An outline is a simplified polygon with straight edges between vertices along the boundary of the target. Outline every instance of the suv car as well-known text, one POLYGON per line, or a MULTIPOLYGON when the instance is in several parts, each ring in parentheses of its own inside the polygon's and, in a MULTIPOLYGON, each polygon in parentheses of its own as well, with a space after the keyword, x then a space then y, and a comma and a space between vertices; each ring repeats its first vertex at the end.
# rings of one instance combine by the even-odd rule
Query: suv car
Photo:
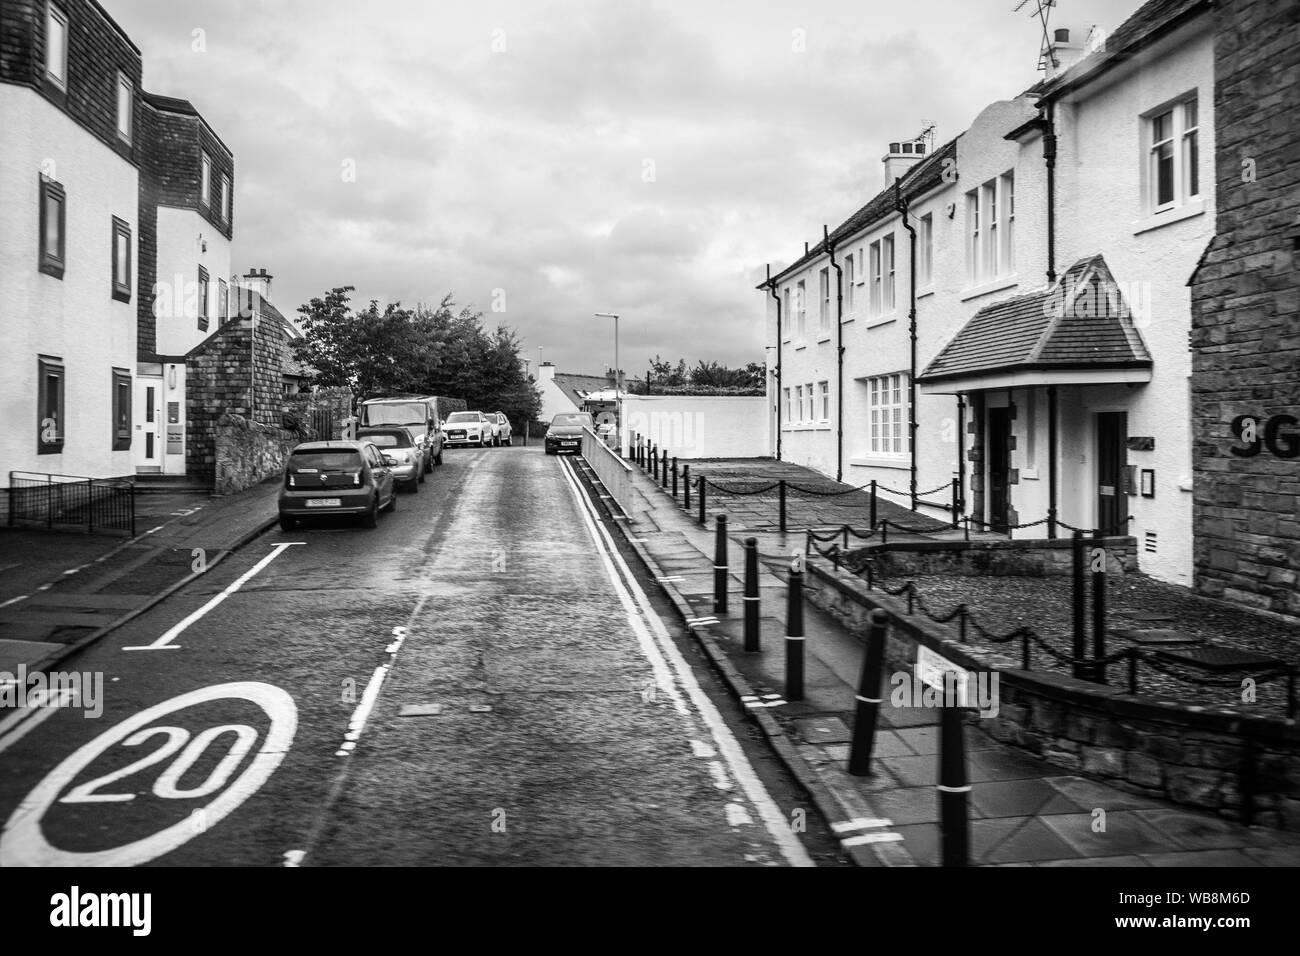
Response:
POLYGON ((545 437, 545 451, 548 456, 563 452, 580 453, 584 429, 594 428, 594 421, 591 414, 582 412, 556 414, 553 419, 545 437))
POLYGON ((426 456, 409 429, 403 425, 383 427, 364 427, 358 430, 356 439, 371 442, 381 450, 382 454, 395 460, 396 464, 392 466, 394 479, 402 488, 418 494, 419 484, 425 481, 425 466, 426 456))
POLYGON ((497 422, 496 437, 496 445, 512 446, 512 426, 507 416, 502 412, 499 411, 488 416, 497 422))
POLYGON ((298 445, 291 452, 286 462, 283 485, 278 502, 280 528, 291 531, 300 519, 322 515, 352 515, 360 517, 365 528, 375 527, 379 510, 395 510, 397 499, 392 469, 396 462, 392 457, 385 457, 371 441, 313 441, 298 445))
POLYGON ((444 424, 445 446, 465 445, 490 446, 494 441, 494 430, 492 422, 480 411, 458 411, 450 414, 444 424))

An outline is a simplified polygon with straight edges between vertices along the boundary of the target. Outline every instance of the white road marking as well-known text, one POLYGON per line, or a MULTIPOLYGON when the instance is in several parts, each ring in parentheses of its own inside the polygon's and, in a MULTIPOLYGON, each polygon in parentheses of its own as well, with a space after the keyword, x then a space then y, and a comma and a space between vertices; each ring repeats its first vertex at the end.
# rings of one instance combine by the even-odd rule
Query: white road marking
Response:
MULTIPOLYGON (((391 629, 394 639, 384 650, 390 659, 374 671, 350 720, 348 731, 340 748, 335 752, 335 756, 348 756, 354 751, 380 693, 382 686, 409 631, 408 626, 398 626, 391 629)), ((417 617, 427 599, 427 595, 421 595, 411 615, 412 621, 417 617)))
POLYGON ((846 848, 866 844, 889 842, 899 842, 904 839, 898 832, 884 832, 864 834, 842 839, 840 845, 846 848))
POLYGON ((712 760, 707 763, 709 771, 713 778, 715 788, 722 790, 728 790, 733 789, 733 785, 727 774, 725 769, 720 761, 712 760))
POLYGON ((189 816, 154 834, 117 847, 89 852, 67 852, 49 844, 40 823, 63 789, 87 767, 111 748, 160 718, 205 702, 228 699, 248 701, 258 705, 271 720, 263 745, 241 775, 203 809, 206 831, 236 809, 258 790, 285 758, 297 731, 297 709, 292 697, 278 686, 258 682, 234 682, 201 688, 149 707, 132 716, 85 744, 51 771, 16 807, 0 835, 0 866, 133 866, 146 863, 175 849, 199 834, 189 816))
POLYGON ((2 608, 26 599, 29 595, 23 594, 7 600, 0 604, 0 608, 2 608))
POLYGON ((705 724, 731 772, 788 863, 793 866, 812 867, 814 863, 777 804, 758 777, 743 750, 713 703, 704 692, 690 667, 622 556, 606 528, 591 521, 594 507, 582 491, 571 471, 566 466, 565 475, 612 582, 625 603, 631 601, 633 594, 644 618, 654 632, 651 662, 657 673, 671 662, 673 672, 705 724), (620 571, 615 571, 612 562, 616 562, 620 571))
POLYGON ((223 602, 268 565, 288 547, 305 544, 307 542, 283 542, 272 545, 272 551, 218 595, 170 629, 149 645, 123 646, 123 651, 167 649, 179 649, 179 646, 172 646, 170 642, 223 602))
POLYGON ((304 851, 298 850, 289 850, 284 853, 284 862, 282 866, 292 868, 299 867, 304 855, 304 851))
POLYGON ((892 826, 892 820, 881 818, 855 818, 851 820, 831 823, 831 830, 838 835, 856 830, 882 828, 892 826))
POLYGON ((73 694, 73 688, 61 688, 59 703, 39 706, 30 706, 21 708, 0 721, 0 753, 16 743, 32 730, 51 717, 60 708, 69 702, 73 694))
POLYGON ((753 825, 753 821, 748 812, 743 805, 734 802, 726 804, 725 809, 728 824, 733 827, 745 825, 753 825))

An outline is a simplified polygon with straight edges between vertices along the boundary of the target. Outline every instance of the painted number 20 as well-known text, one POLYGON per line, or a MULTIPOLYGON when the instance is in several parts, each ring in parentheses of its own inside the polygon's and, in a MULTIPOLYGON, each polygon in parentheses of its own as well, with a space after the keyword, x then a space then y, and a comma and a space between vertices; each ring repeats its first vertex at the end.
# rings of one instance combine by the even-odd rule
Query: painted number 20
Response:
POLYGON ((133 775, 164 760, 183 747, 183 751, 158 778, 152 792, 162 799, 190 799, 202 797, 219 790, 252 747, 258 736, 257 731, 248 725, 230 724, 209 728, 190 741, 190 733, 183 728, 166 726, 154 727, 139 731, 122 741, 122 745, 134 747, 157 735, 166 735, 167 739, 157 750, 120 769, 73 788, 60 802, 66 803, 119 802, 135 799, 135 793, 96 793, 102 788, 133 775), (179 786, 180 779, 197 761, 217 737, 229 733, 236 735, 228 751, 201 785, 184 789, 179 786))

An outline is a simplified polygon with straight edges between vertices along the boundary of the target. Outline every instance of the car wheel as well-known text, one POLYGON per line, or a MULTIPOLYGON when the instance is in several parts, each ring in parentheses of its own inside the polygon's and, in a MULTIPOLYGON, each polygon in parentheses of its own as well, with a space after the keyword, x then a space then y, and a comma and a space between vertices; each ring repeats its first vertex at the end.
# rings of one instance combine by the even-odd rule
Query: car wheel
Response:
POLYGON ((368 529, 373 529, 377 527, 378 505, 378 495, 376 491, 375 499, 368 511, 361 516, 361 520, 362 526, 368 529))
POLYGON ((419 486, 424 480, 422 473, 419 479, 408 482, 408 490, 413 494, 418 494, 420 489, 419 486))
POLYGON ((282 531, 292 531, 295 529, 297 522, 295 518, 291 516, 283 514, 279 516, 279 526, 282 531))
POLYGON ((395 510, 397 506, 398 492, 398 486, 396 482, 394 482, 392 488, 388 504, 384 510, 391 512, 395 510))
POLYGON ((433 458, 433 464, 439 466, 443 465, 443 457, 441 449, 438 454, 433 458))
POLYGON ((513 446, 513 441, 512 436, 508 438, 507 437, 506 444, 509 448, 513 446))

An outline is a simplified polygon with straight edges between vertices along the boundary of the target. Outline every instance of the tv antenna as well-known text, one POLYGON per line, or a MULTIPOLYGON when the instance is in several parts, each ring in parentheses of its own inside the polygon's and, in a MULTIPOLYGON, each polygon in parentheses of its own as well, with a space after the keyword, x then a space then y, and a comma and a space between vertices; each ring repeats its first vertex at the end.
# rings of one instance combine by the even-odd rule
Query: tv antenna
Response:
POLYGON ((1056 0, 1019 0, 1011 12, 1019 13, 1032 2, 1035 6, 1028 16, 1039 18, 1042 28, 1042 42, 1037 69, 1044 70, 1049 60, 1054 68, 1059 68, 1060 62, 1054 55, 1049 26, 1050 11, 1056 6, 1056 0))
POLYGON ((926 145, 926 155, 933 153, 936 125, 934 122, 926 121, 924 128, 914 137, 914 141, 924 141, 926 145))

